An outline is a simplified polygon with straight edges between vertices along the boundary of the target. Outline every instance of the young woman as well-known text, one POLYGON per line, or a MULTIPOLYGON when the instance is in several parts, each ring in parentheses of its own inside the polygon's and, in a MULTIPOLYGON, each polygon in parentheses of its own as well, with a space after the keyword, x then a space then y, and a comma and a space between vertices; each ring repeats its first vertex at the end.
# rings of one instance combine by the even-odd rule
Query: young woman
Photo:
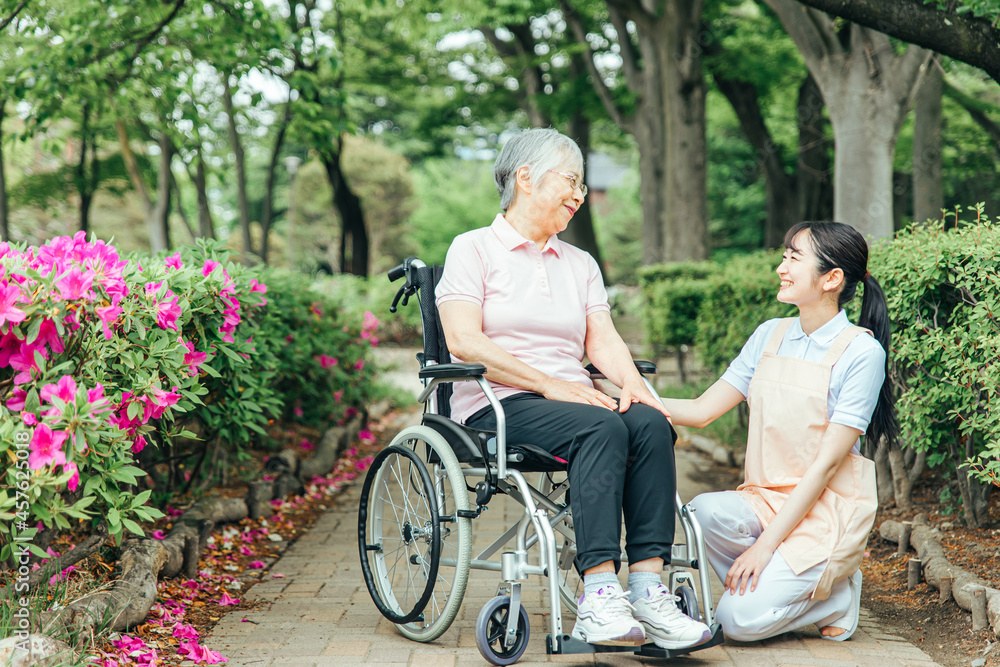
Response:
POLYGON ((833 222, 803 222, 790 229, 785 238, 786 250, 776 272, 781 280, 777 300, 798 306, 799 317, 772 320, 760 325, 721 379, 696 400, 663 400, 675 424, 703 428, 746 398, 751 409, 744 481, 737 490, 699 495, 692 503, 706 539, 709 562, 726 587, 716 613, 727 638, 753 642, 815 623, 825 639, 847 640, 857 628, 862 575, 859 568, 877 505, 874 464, 859 454, 859 435, 871 442, 895 438, 898 432, 887 369, 890 329, 884 293, 867 269, 868 251, 865 239, 851 226, 833 222), (859 283, 865 286, 859 326, 851 325, 841 307, 853 298, 859 283))

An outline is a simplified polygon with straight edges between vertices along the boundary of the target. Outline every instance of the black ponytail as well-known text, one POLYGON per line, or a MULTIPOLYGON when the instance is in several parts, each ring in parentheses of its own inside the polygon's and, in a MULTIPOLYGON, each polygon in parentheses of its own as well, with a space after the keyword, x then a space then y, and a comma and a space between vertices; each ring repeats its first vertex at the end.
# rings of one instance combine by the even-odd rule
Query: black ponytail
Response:
POLYGON ((891 347, 891 327, 885 295, 879 283, 868 271, 868 244, 859 232, 849 225, 836 222, 801 222, 791 228, 785 235, 784 245, 790 248, 793 238, 801 231, 809 229, 812 247, 818 258, 819 273, 823 274, 835 268, 840 268, 844 274, 843 288, 838 297, 838 306, 842 307, 854 298, 859 282, 864 285, 861 309, 858 325, 871 331, 886 353, 885 378, 865 437, 865 450, 870 455, 879 441, 884 438, 887 445, 892 446, 898 438, 899 428, 895 412, 895 400, 889 372, 889 355, 891 347))

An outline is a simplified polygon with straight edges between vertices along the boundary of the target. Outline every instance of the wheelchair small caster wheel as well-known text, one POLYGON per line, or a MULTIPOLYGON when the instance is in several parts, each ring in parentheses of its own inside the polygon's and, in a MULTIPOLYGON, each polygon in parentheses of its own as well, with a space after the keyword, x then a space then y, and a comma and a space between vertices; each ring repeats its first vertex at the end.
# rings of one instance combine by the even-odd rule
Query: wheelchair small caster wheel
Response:
POLYGON ((492 599, 483 607, 478 615, 475 628, 476 644, 481 654, 486 660, 495 665, 509 665, 514 663, 523 655, 528 643, 530 632, 527 614, 523 606, 519 605, 516 637, 513 644, 508 648, 504 642, 510 608, 510 596, 499 596, 492 599))
POLYGON ((678 605, 681 611, 686 615, 695 620, 701 620, 699 607, 696 592, 691 586, 681 585, 675 591, 675 595, 679 597, 678 605))

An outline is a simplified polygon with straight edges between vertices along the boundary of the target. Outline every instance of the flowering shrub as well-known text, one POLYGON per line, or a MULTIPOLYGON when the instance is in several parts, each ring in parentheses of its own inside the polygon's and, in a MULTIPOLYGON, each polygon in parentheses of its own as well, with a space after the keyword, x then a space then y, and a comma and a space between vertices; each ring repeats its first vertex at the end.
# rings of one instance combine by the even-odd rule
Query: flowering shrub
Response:
POLYGON ((339 320, 337 302, 310 292, 291 276, 273 276, 277 289, 268 294, 270 275, 229 262, 216 243, 199 243, 165 258, 141 256, 122 259, 113 246, 78 235, 57 238, 38 248, 0 244, 0 459, 5 460, 0 479, 0 559, 10 558, 16 537, 31 538, 39 528, 69 529, 73 520, 106 521, 110 534, 120 538, 124 530, 142 535, 138 522, 163 516, 147 504, 153 488, 146 474, 161 463, 149 454, 168 445, 172 449, 180 436, 201 445, 187 454, 204 457, 207 446, 242 449, 281 410, 296 413, 296 401, 314 422, 342 418, 365 400, 372 376, 364 354, 375 341, 374 317, 357 329, 339 320))

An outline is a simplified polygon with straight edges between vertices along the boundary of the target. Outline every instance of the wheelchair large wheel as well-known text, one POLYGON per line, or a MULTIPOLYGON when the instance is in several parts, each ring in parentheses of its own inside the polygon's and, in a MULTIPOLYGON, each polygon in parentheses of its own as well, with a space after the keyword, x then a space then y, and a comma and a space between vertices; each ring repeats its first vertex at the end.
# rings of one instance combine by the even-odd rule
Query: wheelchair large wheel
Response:
POLYGON ((376 459, 365 483, 359 515, 359 537, 363 571, 373 599, 383 614, 395 623, 401 634, 416 641, 429 642, 443 634, 455 619, 462 601, 468 579, 471 556, 471 518, 458 515, 469 511, 469 499, 461 467, 446 441, 434 431, 421 425, 403 430, 376 459))

